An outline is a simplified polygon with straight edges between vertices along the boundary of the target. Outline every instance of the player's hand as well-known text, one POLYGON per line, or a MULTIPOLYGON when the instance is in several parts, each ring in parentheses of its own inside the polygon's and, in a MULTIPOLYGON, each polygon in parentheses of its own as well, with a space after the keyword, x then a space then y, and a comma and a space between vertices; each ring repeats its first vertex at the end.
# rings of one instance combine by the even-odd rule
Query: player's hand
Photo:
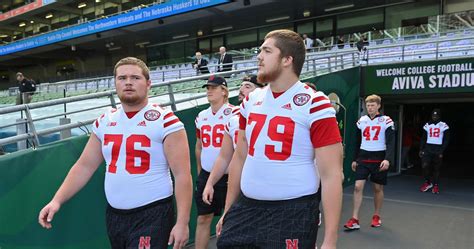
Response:
POLYGON ((390 164, 388 160, 383 160, 380 165, 380 171, 384 171, 388 170, 389 166, 390 166, 390 164))
POLYGON ((168 245, 174 244, 172 249, 180 249, 185 247, 187 242, 188 242, 189 236, 189 229, 187 224, 178 224, 177 222, 173 228, 170 234, 169 238, 168 245))
POLYGON ((223 213, 221 217, 217 223, 216 226, 216 235, 217 237, 221 235, 222 229, 223 220, 225 215, 225 213, 223 213))
POLYGON ((424 153, 423 151, 419 151, 419 156, 420 158, 423 157, 424 153))
POLYGON ((442 159, 443 158, 443 154, 439 154, 439 158, 442 159))
POLYGON ((46 205, 40 212, 38 217, 38 221, 40 225, 44 228, 48 229, 52 228, 52 227, 51 223, 54 217, 55 213, 57 213, 59 210, 61 205, 58 202, 52 201, 46 205))
POLYGON ((214 189, 212 185, 208 184, 206 184, 206 185, 203 192, 202 197, 203 202, 209 205, 211 205, 212 201, 213 201, 214 189))
POLYGON ((355 172, 356 170, 357 165, 358 165, 356 161, 353 161, 351 165, 352 170, 355 172))

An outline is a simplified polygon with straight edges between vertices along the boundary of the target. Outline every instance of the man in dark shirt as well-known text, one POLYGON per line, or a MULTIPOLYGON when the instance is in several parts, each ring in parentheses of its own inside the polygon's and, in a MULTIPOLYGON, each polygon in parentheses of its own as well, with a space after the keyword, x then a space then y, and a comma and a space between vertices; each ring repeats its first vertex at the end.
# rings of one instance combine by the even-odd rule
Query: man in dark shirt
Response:
POLYGON ((422 192, 426 192, 431 189, 433 194, 439 194, 439 188, 438 184, 439 182, 440 170, 442 163, 443 154, 448 144, 450 135, 449 131, 449 127, 446 123, 441 121, 441 114, 440 109, 433 109, 431 116, 431 120, 424 125, 423 130, 424 130, 422 138, 420 142, 420 150, 419 155, 422 160, 422 168, 425 181, 419 190, 422 192))
POLYGON ((209 72, 208 66, 208 62, 206 59, 202 58, 202 54, 200 52, 196 52, 196 59, 194 63, 193 62, 193 66, 196 70, 198 74, 208 74, 209 72))
POLYGON ((20 71, 16 75, 17 81, 19 85, 19 93, 17 96, 16 105, 23 104, 27 104, 31 102, 32 96, 36 90, 36 86, 35 82, 31 79, 27 79, 20 71))

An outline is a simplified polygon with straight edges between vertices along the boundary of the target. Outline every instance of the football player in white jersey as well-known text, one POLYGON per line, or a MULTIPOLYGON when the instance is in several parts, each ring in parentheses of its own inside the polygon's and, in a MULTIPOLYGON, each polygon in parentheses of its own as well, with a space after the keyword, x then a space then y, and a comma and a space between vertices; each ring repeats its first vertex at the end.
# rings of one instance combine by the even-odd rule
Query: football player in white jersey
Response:
POLYGON ((224 207, 227 190, 228 177, 226 173, 215 185, 215 191, 213 197, 213 202, 210 204, 204 203, 202 196, 206 183, 222 145, 225 132, 225 126, 236 111, 234 106, 228 103, 228 98, 229 92, 227 88, 227 83, 224 78, 212 75, 202 87, 206 87, 207 95, 210 107, 200 112, 196 118, 196 134, 197 138, 196 142, 195 151, 198 173, 197 185, 195 193, 195 200, 198 213, 195 242, 195 249, 207 249, 210 236, 210 225, 214 216, 220 216, 224 207))
POLYGON ((331 105, 329 100, 323 93, 315 91, 298 79, 305 59, 305 49, 303 39, 296 33, 289 30, 276 30, 267 34, 257 57, 259 66, 258 73, 258 82, 268 82, 268 86, 254 91, 241 104, 237 146, 229 167, 229 185, 224 218, 219 221, 222 226, 222 230, 218 227, 219 238, 217 242, 218 248, 314 248, 318 229, 317 220, 319 202, 317 196, 320 180, 322 184, 322 199, 325 217, 325 234, 322 248, 336 248, 338 226, 342 201, 342 149, 341 138, 335 115, 335 110, 331 105))
POLYGON ((446 123, 441 121, 441 114, 439 109, 433 109, 431 116, 431 121, 425 124, 423 128, 424 132, 420 144, 420 152, 419 154, 422 159, 422 170, 425 181, 419 191, 425 192, 431 189, 433 194, 439 194, 439 182, 440 170, 442 163, 443 154, 449 142, 449 127, 446 123), (433 177, 431 181, 431 173, 433 177))
POLYGON ((357 123, 358 132, 356 148, 352 168, 355 172, 355 182, 353 203, 354 201, 352 218, 349 219, 344 226, 348 230, 353 230, 360 229, 359 218, 359 211, 363 197, 363 190, 367 179, 370 175, 370 180, 373 184, 374 194, 374 203, 375 209, 371 224, 372 227, 380 227, 382 222, 380 216, 384 195, 383 190, 383 186, 387 184, 387 173, 390 165, 393 161, 395 148, 395 135, 393 123, 390 117, 379 113, 381 105, 381 98, 376 95, 370 95, 365 99, 367 114, 361 117, 357 123))
POLYGON ((63 203, 73 197, 89 180, 105 159, 106 165, 104 188, 108 204, 106 212, 107 231, 112 248, 156 248, 163 249, 174 243, 174 248, 184 248, 189 236, 188 226, 192 201, 192 178, 190 172, 190 161, 187 138, 183 125, 173 112, 164 109, 155 104, 148 103, 148 94, 151 84, 148 68, 143 61, 132 57, 122 59, 115 65, 114 74, 117 94, 122 104, 120 108, 109 110, 93 123, 93 130, 81 156, 71 169, 61 186, 52 199, 39 213, 39 224, 48 229, 52 227, 51 222, 63 203), (177 207, 177 219, 174 225, 173 186, 170 168, 175 180, 175 192, 177 207), (182 151, 175 148, 187 148, 182 151))
MULTIPOLYGON (((213 199, 214 193, 214 186, 218 180, 222 178, 228 171, 228 166, 232 158, 237 141, 237 135, 239 128, 239 109, 235 107, 234 112, 234 116, 230 118, 228 123, 225 127, 225 131, 222 146, 218 156, 214 163, 211 173, 207 181, 202 197, 204 202, 211 205, 213 199)), ((258 83, 256 74, 249 76, 245 76, 241 84, 238 97, 239 103, 241 103, 248 94, 258 88, 264 87, 264 84, 258 83)))

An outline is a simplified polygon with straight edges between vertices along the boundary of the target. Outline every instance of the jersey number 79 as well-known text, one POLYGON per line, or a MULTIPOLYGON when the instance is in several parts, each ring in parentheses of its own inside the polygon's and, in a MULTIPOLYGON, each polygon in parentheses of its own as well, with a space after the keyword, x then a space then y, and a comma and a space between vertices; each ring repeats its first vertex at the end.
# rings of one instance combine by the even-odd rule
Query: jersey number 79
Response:
POLYGON ((295 123, 292 119, 288 117, 276 116, 270 119, 269 121, 267 134, 262 134, 261 131, 264 125, 267 120, 267 115, 254 113, 250 113, 247 124, 249 125, 255 122, 255 126, 252 130, 249 142, 249 149, 248 154, 253 156, 255 152, 255 144, 259 136, 263 136, 265 135, 273 141, 282 142, 281 152, 275 151, 275 145, 270 145, 266 144, 264 153, 268 159, 273 160, 283 161, 289 158, 291 154, 293 141, 293 137, 295 128, 295 123), (278 132, 278 126, 283 127, 283 132, 278 132))

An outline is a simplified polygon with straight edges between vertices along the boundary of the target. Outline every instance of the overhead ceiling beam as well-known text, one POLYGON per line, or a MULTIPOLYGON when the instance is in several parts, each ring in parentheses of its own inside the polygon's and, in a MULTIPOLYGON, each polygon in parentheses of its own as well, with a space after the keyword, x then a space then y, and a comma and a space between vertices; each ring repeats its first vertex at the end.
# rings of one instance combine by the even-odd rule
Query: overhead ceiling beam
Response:
POLYGON ((81 15, 82 15, 82 10, 75 8, 74 8, 67 6, 58 6, 54 8, 56 9, 54 10, 56 10, 72 14, 81 15))
POLYGON ((20 29, 19 27, 11 25, 0 25, 0 29, 5 30, 20 32, 23 32, 23 29, 20 29))
POLYGON ((51 24, 51 20, 49 19, 43 18, 32 16, 30 17, 26 18, 35 22, 35 23, 50 24, 51 24))

